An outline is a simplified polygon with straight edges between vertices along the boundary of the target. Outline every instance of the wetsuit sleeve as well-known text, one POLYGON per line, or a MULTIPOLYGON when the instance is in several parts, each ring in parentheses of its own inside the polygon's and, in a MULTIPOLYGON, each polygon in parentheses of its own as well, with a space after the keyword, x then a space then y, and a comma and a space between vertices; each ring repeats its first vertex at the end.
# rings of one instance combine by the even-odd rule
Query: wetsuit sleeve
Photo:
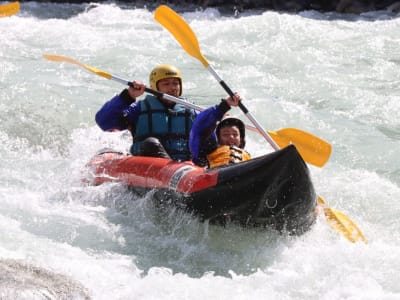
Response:
POLYGON ((136 99, 132 99, 129 95, 127 90, 125 89, 118 95, 113 98, 109 101, 105 103, 101 109, 96 113, 95 120, 98 125, 101 129, 105 131, 122 130, 128 129, 128 127, 134 127, 137 121, 138 115, 140 111, 140 106, 135 103, 136 99))
POLYGON ((206 159, 206 155, 210 153, 216 149, 217 145, 217 138, 215 134, 215 130, 217 125, 217 122, 221 120, 223 116, 230 108, 228 104, 224 100, 220 104, 216 105, 205 110, 198 114, 198 115, 194 121, 190 134, 189 139, 189 145, 192 156, 193 162, 198 165, 204 165, 206 159))

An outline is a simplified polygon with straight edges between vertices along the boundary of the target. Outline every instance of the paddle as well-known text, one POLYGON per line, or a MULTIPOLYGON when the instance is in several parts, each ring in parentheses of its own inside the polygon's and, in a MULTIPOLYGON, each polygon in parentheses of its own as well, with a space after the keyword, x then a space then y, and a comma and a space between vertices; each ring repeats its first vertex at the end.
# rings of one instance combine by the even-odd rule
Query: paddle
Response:
MULTIPOLYGON (((158 22, 174 36, 177 41, 187 53, 200 61, 214 77, 226 91, 231 96, 233 96, 233 92, 212 67, 201 52, 197 37, 185 20, 174 11, 165 5, 161 5, 156 9, 154 17, 158 22)), ((324 213, 330 225, 339 233, 343 234, 349 241, 354 242, 358 240, 366 241, 362 233, 352 220, 342 212, 337 211, 325 206, 324 207, 324 213)), ((275 150, 279 150, 280 149, 277 143, 266 133, 244 105, 241 102, 240 108, 275 150)), ((325 201, 318 195, 318 202, 320 205, 325 205, 325 201)))
POLYGON ((15 14, 19 12, 20 8, 20 3, 18 2, 11 2, 13 3, 3 4, 5 5, 0 5, 0 17, 7 17, 15 14))
MULTIPOLYGON (((295 128, 284 128, 275 132, 271 131, 268 131, 269 134, 280 147, 285 147, 290 144, 294 144, 305 161, 316 166, 321 167, 324 165, 329 158, 331 147, 331 145, 325 141, 311 134, 295 128)), ((80 66, 97 75, 107 79, 116 81, 125 85, 132 85, 128 80, 122 79, 102 70, 90 66, 65 56, 45 54, 43 57, 48 60, 53 61, 71 63, 80 66)), ((145 91, 158 97, 162 97, 180 104, 186 107, 189 107, 199 111, 205 110, 203 108, 194 104, 187 102, 182 99, 178 98, 147 88, 146 87, 145 91)), ((249 125, 245 125, 247 129, 259 132, 258 129, 249 125)))

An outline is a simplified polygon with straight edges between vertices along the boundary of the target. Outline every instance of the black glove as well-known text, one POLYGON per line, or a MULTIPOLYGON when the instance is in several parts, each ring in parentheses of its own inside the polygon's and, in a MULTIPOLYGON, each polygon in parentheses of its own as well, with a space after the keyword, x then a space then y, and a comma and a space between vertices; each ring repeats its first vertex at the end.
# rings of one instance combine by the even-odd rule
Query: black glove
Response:
POLYGON ((135 102, 136 100, 136 98, 132 98, 129 93, 128 90, 129 89, 125 89, 119 94, 121 95, 119 95, 122 100, 127 104, 129 105, 135 102))

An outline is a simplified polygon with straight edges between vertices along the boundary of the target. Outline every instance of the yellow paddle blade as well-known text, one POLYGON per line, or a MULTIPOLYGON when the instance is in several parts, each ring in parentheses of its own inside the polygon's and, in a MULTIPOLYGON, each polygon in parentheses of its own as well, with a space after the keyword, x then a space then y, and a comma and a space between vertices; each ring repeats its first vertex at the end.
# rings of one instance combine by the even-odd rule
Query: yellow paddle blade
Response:
POLYGON ((57 55, 44 54, 43 57, 48 60, 53 61, 61 62, 65 62, 77 65, 82 67, 89 71, 107 79, 111 79, 112 75, 111 74, 99 69, 90 66, 82 63, 71 58, 65 56, 57 55))
POLYGON ((321 167, 329 160, 332 150, 332 146, 327 142, 307 132, 294 128, 284 128, 276 132, 268 131, 268 133, 271 137, 278 145, 281 149, 291 144, 295 145, 297 150, 305 161, 311 163, 316 166, 321 167))
POLYGON ((158 22, 171 33, 180 44, 185 51, 190 55, 198 59, 206 67, 210 66, 207 59, 202 55, 198 41, 196 36, 192 30, 186 22, 174 11, 165 5, 160 5, 156 10, 154 16, 155 20, 158 22))
POLYGON ((340 234, 342 234, 345 238, 351 242, 355 242, 362 241, 367 243, 367 240, 360 229, 358 227, 347 215, 342 212, 326 206, 326 202, 318 195, 318 204, 322 205, 325 216, 329 224, 334 230, 340 234))
POLYGON ((12 3, 1 5, 0 6, 0 17, 7 17, 15 14, 19 12, 20 8, 20 3, 18 2, 12 2, 12 3))

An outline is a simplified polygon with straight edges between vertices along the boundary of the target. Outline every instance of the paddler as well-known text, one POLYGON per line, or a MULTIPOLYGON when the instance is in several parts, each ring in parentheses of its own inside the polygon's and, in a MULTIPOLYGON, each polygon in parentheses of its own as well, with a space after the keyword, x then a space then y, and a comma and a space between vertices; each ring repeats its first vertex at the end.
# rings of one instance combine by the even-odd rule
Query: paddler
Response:
POLYGON ((205 110, 199 114, 194 123, 192 129, 189 142, 192 155, 192 161, 197 165, 211 168, 245 161, 250 159, 250 154, 244 149, 245 145, 245 124, 238 118, 225 115, 230 108, 238 106, 241 99, 240 95, 235 93, 233 99, 229 97, 221 101, 221 103, 205 110))

